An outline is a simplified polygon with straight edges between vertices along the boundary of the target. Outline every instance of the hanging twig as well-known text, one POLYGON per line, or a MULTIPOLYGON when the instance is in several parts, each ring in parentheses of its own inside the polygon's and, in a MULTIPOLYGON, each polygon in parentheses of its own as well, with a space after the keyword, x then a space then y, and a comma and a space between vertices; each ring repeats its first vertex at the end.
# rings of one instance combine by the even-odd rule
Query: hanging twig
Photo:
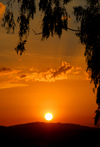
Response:
POLYGON ((32 31, 36 34, 34 35, 38 35, 42 34, 42 32, 38 33, 36 33, 32 28, 32 31))
MULTIPOLYGON (((43 33, 42 32, 38 33, 36 33, 32 28, 32 32, 33 31, 35 35, 39 35, 43 33)), ((79 31, 81 30, 77 30, 73 29, 67 27, 68 30, 75 31, 79 31)))
POLYGON ((81 30, 77 30, 73 29, 67 27, 68 30, 75 31, 79 31, 81 30))

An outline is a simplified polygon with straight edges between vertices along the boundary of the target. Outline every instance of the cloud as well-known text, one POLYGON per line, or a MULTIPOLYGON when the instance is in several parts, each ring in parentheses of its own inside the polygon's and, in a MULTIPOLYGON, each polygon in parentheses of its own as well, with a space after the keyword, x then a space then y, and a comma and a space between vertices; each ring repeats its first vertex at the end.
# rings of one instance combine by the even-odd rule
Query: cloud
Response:
POLYGON ((37 71, 38 72, 40 70, 36 69, 35 69, 32 67, 28 70, 33 71, 37 71))
POLYGON ((81 67, 76 67, 76 70, 81 70, 83 68, 81 67))
POLYGON ((29 86, 27 84, 17 83, 0 83, 0 89, 4 89, 9 88, 18 87, 29 86))
POLYGON ((52 77, 54 77, 54 78, 62 74, 67 74, 72 68, 72 67, 69 63, 65 62, 62 62, 62 66, 58 68, 60 69, 57 70, 50 73, 52 73, 52 77))
POLYGON ((0 68, 0 72, 9 72, 13 71, 9 68, 4 67, 0 68))
POLYGON ((1 67, 3 68, 0 68, 0 82, 7 83, 18 83, 18 81, 19 81, 17 77, 19 76, 17 75, 23 71, 21 70, 16 70, 5 67, 1 67))
POLYGON ((87 71, 86 73, 86 70, 84 74, 86 75, 86 80, 91 80, 91 71, 87 71))
POLYGON ((76 67, 74 70, 73 74, 75 75, 79 74, 81 69, 83 68, 81 67, 76 67))
POLYGON ((62 62, 62 66, 57 69, 58 70, 52 69, 50 69, 50 68, 43 72, 39 72, 38 70, 35 70, 32 68, 29 70, 34 72, 27 74, 29 73, 25 74, 18 75, 18 79, 21 80, 30 81, 28 80, 41 81, 45 81, 49 82, 53 81, 58 80, 68 79, 68 73, 70 73, 73 68, 70 64, 66 62, 62 62))
POLYGON ((2 17, 5 11, 6 5, 2 5, 4 4, 1 2, 0 3, 0 19, 2 17))
POLYGON ((21 72, 21 70, 13 70, 9 68, 5 67, 1 67, 3 68, 0 68, 0 76, 3 75, 12 75, 12 74, 21 72))
POLYGON ((19 76, 21 77, 19 78, 24 78, 28 75, 25 74, 23 74, 19 76))
POLYGON ((77 72, 73 72, 74 75, 79 74, 79 71, 75 71, 77 72))
POLYGON ((23 72, 25 71, 19 70, 15 70, 8 68, 5 67, 1 68, 0 69, 0 77, 2 76, 3 81, 1 82, 10 83, 18 83, 22 82, 35 81, 53 82, 57 80, 62 80, 69 79, 71 75, 75 75, 80 73, 79 72, 78 70, 82 68, 77 68, 77 69, 72 66, 68 63, 66 62, 62 62, 62 65, 56 69, 48 68, 47 70, 43 71, 35 69, 33 67, 29 69, 30 70, 25 73, 23 72))

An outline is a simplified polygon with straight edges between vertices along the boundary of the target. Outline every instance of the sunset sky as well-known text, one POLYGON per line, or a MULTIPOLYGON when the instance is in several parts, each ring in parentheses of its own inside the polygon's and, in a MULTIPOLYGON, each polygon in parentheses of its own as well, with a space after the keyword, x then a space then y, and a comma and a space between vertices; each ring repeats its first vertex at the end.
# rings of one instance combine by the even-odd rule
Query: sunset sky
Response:
MULTIPOLYGON (((21 55, 16 53, 14 49, 18 42, 18 32, 19 28, 17 24, 15 34, 7 34, 5 29, 1 27, 2 21, 2 17, 5 11, 6 7, 6 0, 1 0, 0 3, 0 125, 4 125, 6 126, 18 124, 23 123, 35 122, 37 121, 42 122, 46 121, 44 117, 47 112, 52 112, 53 116, 52 122, 71 123, 89 126, 94 126, 94 121, 95 111, 97 107, 96 102, 96 94, 93 93, 93 89, 94 85, 90 83, 90 72, 86 73, 87 64, 86 63, 84 54, 85 48, 79 41, 79 38, 76 37, 74 32, 68 30, 66 33, 64 30, 60 39, 56 35, 47 39, 48 40, 41 41, 41 35, 34 35, 33 28, 37 33, 41 31, 41 13, 39 12, 36 14, 34 19, 31 23, 30 28, 30 33, 27 40, 26 47, 26 51, 21 55)), ((69 3, 67 7, 71 17, 69 21, 68 27, 75 29, 77 29, 78 24, 74 22, 75 18, 73 14, 73 10, 72 7, 80 5, 84 6, 85 2, 84 1, 80 2, 80 0, 74 0, 69 3)), ((15 3, 13 9, 15 16, 15 20, 18 13, 18 5, 19 4, 15 3)))

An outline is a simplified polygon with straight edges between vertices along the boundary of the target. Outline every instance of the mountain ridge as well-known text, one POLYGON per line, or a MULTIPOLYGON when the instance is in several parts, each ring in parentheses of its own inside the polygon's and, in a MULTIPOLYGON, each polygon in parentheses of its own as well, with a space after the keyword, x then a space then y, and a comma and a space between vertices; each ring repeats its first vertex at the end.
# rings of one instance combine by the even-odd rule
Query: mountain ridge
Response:
POLYGON ((79 127, 86 128, 96 129, 97 127, 86 126, 78 124, 70 123, 64 123, 56 122, 58 123, 48 122, 40 122, 36 121, 38 122, 33 122, 25 123, 19 124, 21 123, 17 124, 8 126, 0 125, 0 127, 6 127, 4 128, 14 127, 21 126, 25 125, 23 126, 28 125, 41 124, 46 124, 44 125, 48 124, 55 125, 60 125, 73 126, 79 127))
POLYGON ((100 129, 91 127, 83 126, 77 124, 63 123, 55 123, 37 122, 31 122, 33 123, 20 124, 6 127, 4 126, 0 126, 0 138, 2 143, 4 147, 8 146, 8 145, 12 147, 33 147, 56 147, 54 146, 61 147, 71 145, 71 146, 76 144, 76 145, 80 144, 84 145, 86 144, 90 146, 91 145, 96 145, 96 143, 99 143, 100 135, 100 129))

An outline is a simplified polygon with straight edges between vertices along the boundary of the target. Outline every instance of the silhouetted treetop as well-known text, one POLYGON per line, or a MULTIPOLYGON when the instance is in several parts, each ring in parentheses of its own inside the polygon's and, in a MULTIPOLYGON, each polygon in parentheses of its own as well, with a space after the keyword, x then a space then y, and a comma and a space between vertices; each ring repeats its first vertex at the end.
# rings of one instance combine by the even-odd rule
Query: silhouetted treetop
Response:
POLYGON ((65 7, 64 4, 66 4, 71 0, 66 1, 68 0, 61 2, 63 1, 57 0, 46 0, 44 3, 44 0, 41 0, 39 3, 39 10, 41 10, 44 14, 44 16, 42 22, 42 39, 47 38, 51 35, 53 38, 53 34, 57 34, 60 38, 61 37, 62 31, 62 29, 67 30, 68 20, 68 15, 65 7))
POLYGON ((39 5, 39 10, 45 11, 47 8, 49 3, 50 4, 53 6, 54 5, 58 6, 61 5, 65 6, 63 5, 66 4, 70 2, 71 1, 73 0, 40 0, 39 5))
MULTIPOLYGON (((30 28, 30 20, 32 20, 34 19, 34 15, 36 12, 36 7, 35 0, 8 0, 7 5, 7 7, 3 18, 3 22, 2 26, 4 26, 7 31, 7 33, 10 33, 12 30, 13 34, 16 26, 16 25, 14 17, 14 14, 12 10, 13 3, 16 2, 19 4, 19 14, 17 18, 17 22, 19 25, 19 41, 17 47, 14 49, 18 52, 16 53, 20 52, 20 54, 22 54, 24 50, 25 52, 25 46, 24 45, 24 48, 20 46, 23 45, 23 41, 25 45, 26 41, 29 34, 30 28), (23 48, 23 51, 22 49, 23 48)), ((39 11, 42 11, 43 15, 42 24, 42 39, 47 39, 51 34, 52 38, 54 34, 57 34, 59 37, 60 38, 62 34, 62 29, 67 30, 68 28, 68 14, 65 5, 72 0, 40 0, 39 3, 39 11)))
POLYGON ((2 20, 3 22, 2 26, 5 27, 6 31, 7 29, 7 33, 10 33, 11 29, 14 34, 15 25, 16 26, 14 18, 13 12, 12 12, 8 9, 7 9, 2 20))
POLYGON ((4 16, 2 20, 3 22, 2 26, 5 27, 6 31, 7 29, 7 33, 10 33, 12 30, 13 34, 15 29, 16 23, 14 22, 16 22, 14 18, 14 15, 12 10, 12 6, 14 2, 18 2, 20 7, 19 10, 19 16, 17 18, 17 22, 19 25, 19 41, 17 47, 14 49, 18 52, 16 53, 20 52, 20 56, 25 50, 25 44, 27 40, 26 40, 29 34, 30 26, 30 19, 31 21, 34 17, 35 12, 36 14, 36 9, 35 0, 8 0, 7 5, 7 6, 4 16))
POLYGON ((88 4, 91 6, 98 4, 100 1, 100 0, 85 0, 87 1, 87 5, 88 4))
POLYGON ((97 123, 100 118, 100 0, 87 0, 87 4, 86 8, 82 8, 81 6, 77 7, 74 7, 74 13, 76 17, 76 20, 81 24, 79 29, 80 31, 75 34, 80 38, 81 43, 85 45, 85 53, 87 65, 87 70, 91 71, 91 82, 92 80, 95 86, 94 91, 96 87, 97 89, 97 99, 96 101, 98 105, 98 110, 95 111, 96 114, 95 119, 95 124, 97 124, 97 123))
POLYGON ((76 20, 81 22, 80 31, 75 34, 80 38, 81 43, 85 45, 86 48, 85 53, 87 64, 88 65, 87 70, 90 70, 92 73, 91 78, 94 82, 96 88, 99 83, 100 85, 100 65, 99 67, 100 59, 100 3, 91 5, 91 3, 90 2, 90 7, 89 5, 86 9, 79 6, 80 7, 75 7, 74 9, 74 13, 76 17, 76 20))

